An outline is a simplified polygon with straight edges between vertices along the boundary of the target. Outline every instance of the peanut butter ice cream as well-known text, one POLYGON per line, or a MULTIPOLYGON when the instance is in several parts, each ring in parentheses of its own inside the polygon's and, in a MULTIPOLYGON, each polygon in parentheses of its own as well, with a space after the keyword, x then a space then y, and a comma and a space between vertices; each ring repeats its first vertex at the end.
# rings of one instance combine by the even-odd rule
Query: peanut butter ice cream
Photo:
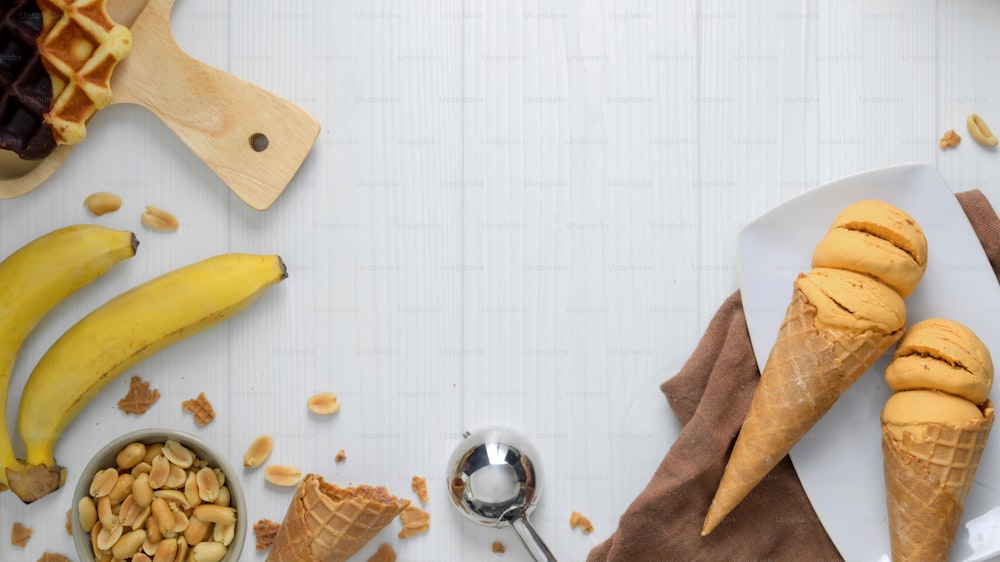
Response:
POLYGON ((983 419, 983 413, 976 405, 962 398, 949 394, 933 390, 910 390, 895 393, 888 399, 882 413, 882 420, 885 427, 895 435, 897 439, 903 439, 903 432, 909 432, 920 440, 927 431, 928 421, 957 427, 970 422, 983 419))
POLYGON ((871 275, 894 289, 904 298, 910 295, 924 275, 927 264, 927 244, 925 236, 919 224, 903 210, 882 201, 864 200, 851 205, 840 213, 823 239, 815 248, 812 260, 812 267, 838 268, 871 275))
POLYGON ((975 404, 982 404, 989 396, 992 384, 993 366, 990 354, 984 343, 966 326, 948 319, 932 318, 917 323, 908 329, 897 346, 893 359, 886 371, 885 378, 889 387, 895 392, 916 389, 928 389, 941 391, 961 397, 975 404))
POLYGON ((847 270, 827 268, 815 268, 808 273, 799 277, 795 282, 795 287, 804 293, 810 304, 816 307, 816 327, 860 331, 872 330, 884 333, 891 333, 903 328, 906 318, 905 304, 902 297, 893 289, 869 276, 847 270))

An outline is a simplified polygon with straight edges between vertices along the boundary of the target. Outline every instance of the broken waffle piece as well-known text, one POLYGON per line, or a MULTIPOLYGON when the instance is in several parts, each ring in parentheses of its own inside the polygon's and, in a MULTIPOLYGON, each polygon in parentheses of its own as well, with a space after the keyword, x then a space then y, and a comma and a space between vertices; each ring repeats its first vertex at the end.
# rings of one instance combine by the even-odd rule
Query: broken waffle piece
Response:
POLYGON ((216 416, 214 409, 212 405, 202 391, 197 398, 183 401, 182 404, 182 409, 192 413, 196 422, 200 425, 204 426, 214 420, 216 416))
POLYGON ((25 547, 32 535, 32 529, 24 526, 19 522, 15 522, 12 527, 11 534, 11 544, 20 547, 25 547))
POLYGON ((574 529, 578 527, 586 534, 590 534, 594 529, 592 524, 589 519, 577 511, 572 511, 569 522, 571 528, 574 529))
POLYGON ((256 551, 261 551, 269 549, 273 545, 280 526, 280 524, 274 521, 265 518, 258 521, 252 526, 256 541, 256 551))
POLYGON ((110 83, 112 73, 117 64, 131 52, 132 36, 128 28, 112 21, 106 9, 104 0, 81 1, 77 0, 37 0, 42 16, 42 29, 37 41, 42 62, 52 81, 52 100, 44 119, 50 125, 57 144, 76 144, 86 137, 86 124, 93 115, 111 102, 112 94, 110 83))
POLYGON ((347 457, 344 449, 340 449, 337 453, 334 460, 338 464, 339 464, 345 461, 347 457))
POLYGON ((961 142, 961 137, 952 129, 947 131, 946 131, 942 137, 939 141, 939 148, 945 149, 957 146, 961 142))
POLYGON ((377 550, 368 560, 367 562, 396 562, 397 558, 397 554, 389 543, 383 543, 377 550))
POLYGON ((429 499, 429 495, 428 491, 427 482, 425 478, 418 476, 413 476, 411 483, 411 489, 418 497, 423 504, 427 503, 429 499))
POLYGON ((324 481, 318 474, 307 474, 298 486, 279 529, 273 545, 268 552, 267 562, 289 562, 307 560, 326 561, 345 560, 360 550, 405 509, 411 502, 393 496, 385 488, 365 485, 343 488, 324 481))
POLYGON ((404 509, 399 517, 403 527, 397 536, 401 539, 406 539, 419 534, 429 531, 430 525, 430 514, 412 505, 404 509))
POLYGON ((160 396, 158 389, 154 389, 150 390, 150 383, 142 381, 139 376, 132 376, 130 382, 130 386, 126 396, 119 400, 117 404, 119 409, 126 414, 142 415, 157 401, 160 396))

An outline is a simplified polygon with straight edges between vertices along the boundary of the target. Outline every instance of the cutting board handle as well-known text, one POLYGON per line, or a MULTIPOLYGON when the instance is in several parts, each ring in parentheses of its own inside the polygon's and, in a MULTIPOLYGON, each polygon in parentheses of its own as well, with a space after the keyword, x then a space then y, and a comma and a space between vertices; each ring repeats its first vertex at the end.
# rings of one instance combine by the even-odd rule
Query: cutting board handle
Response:
POLYGON ((196 60, 182 51, 175 41, 170 26, 170 14, 175 0, 151 0, 131 27, 134 41, 132 53, 115 69, 113 86, 114 103, 133 103, 147 108, 159 118, 247 204, 258 210, 266 210, 283 191, 299 168, 314 144, 320 129, 319 123, 299 106, 233 75, 196 60))

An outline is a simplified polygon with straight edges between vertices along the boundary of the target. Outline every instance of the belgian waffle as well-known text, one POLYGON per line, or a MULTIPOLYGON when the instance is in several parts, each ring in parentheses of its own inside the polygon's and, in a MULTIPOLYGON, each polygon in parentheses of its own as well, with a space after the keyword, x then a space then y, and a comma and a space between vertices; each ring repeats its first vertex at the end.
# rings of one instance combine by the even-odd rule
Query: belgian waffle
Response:
POLYGON ((131 32, 127 28, 112 21, 106 10, 105 0, 37 0, 42 16, 41 32, 37 38, 42 61, 51 78, 53 99, 45 118, 52 128, 52 133, 59 144, 73 144, 82 141, 86 134, 86 123, 95 112, 107 106, 112 98, 110 83, 112 72, 117 64, 130 53, 132 46, 131 32))
POLYGON ((52 98, 52 81, 40 57, 37 39, 43 27, 42 13, 34 0, 13 0, 0 7, 0 148, 12 151, 23 159, 34 160, 45 158, 56 148, 56 142, 51 129, 44 119, 44 115, 49 109, 52 98))

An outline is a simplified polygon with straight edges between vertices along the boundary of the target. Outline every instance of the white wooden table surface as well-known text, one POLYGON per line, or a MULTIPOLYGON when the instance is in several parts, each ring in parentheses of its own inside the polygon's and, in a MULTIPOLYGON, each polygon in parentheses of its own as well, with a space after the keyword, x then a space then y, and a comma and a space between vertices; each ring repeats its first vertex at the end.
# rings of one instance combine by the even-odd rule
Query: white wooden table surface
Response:
MULTIPOLYGON (((1000 4, 984 1, 599 1, 591 0, 483 1, 178 0, 172 21, 179 44, 192 55, 301 104, 323 124, 317 145, 283 196, 263 214, 244 205, 157 119, 137 106, 113 106, 92 120, 88 138, 50 181, 28 195, 0 202, 0 255, 56 227, 83 221, 137 230, 140 254, 66 302, 43 322, 22 351, 6 415, 14 421, 21 384, 46 347, 81 315, 122 290, 174 267, 226 250, 281 254, 291 276, 235 320, 167 350, 132 370, 161 391, 160 401, 143 417, 125 416, 114 405, 126 391, 128 374, 85 410, 60 442, 56 457, 70 469, 66 488, 30 506, 0 493, 0 560, 35 561, 45 549, 75 556, 63 525, 73 487, 90 453, 114 436, 139 427, 167 426, 197 433, 238 463, 254 435, 272 433, 277 444, 272 458, 339 483, 381 484, 407 498, 413 474, 429 478, 431 532, 399 541, 395 523, 357 557, 364 561, 382 541, 391 543, 403 560, 490 560, 493 539, 508 545, 503 560, 527 559, 511 530, 479 528, 458 517, 444 496, 445 460, 464 431, 497 424, 520 429, 540 448, 546 481, 534 524, 561 560, 580 560, 609 534, 668 449, 674 419, 657 387, 681 367, 720 303, 737 288, 736 233, 748 220, 824 182, 863 170, 909 161, 934 163, 955 192, 975 188, 1000 202, 1000 154, 974 144, 963 123, 973 111, 1000 129, 1000 4), (171 235, 147 230, 138 223, 142 207, 151 202, 175 213, 183 226, 171 235), (120 212, 97 219, 87 214, 81 201, 97 189, 118 192, 125 200, 120 212), (335 418, 308 416, 304 400, 315 391, 336 391, 344 406, 335 418), (220 417, 202 429, 179 404, 204 390, 220 417), (35 529, 27 548, 11 547, 8 530, 15 520, 35 529), (567 525, 573 509, 588 515, 597 529, 587 536, 567 525), (951 127, 964 137, 957 150, 941 151, 936 140, 951 127), (346 463, 332 461, 345 448, 346 463)), ((291 493, 266 484, 259 470, 243 472, 250 520, 282 518, 291 493)), ((249 537, 242 560, 263 560, 249 537)))

